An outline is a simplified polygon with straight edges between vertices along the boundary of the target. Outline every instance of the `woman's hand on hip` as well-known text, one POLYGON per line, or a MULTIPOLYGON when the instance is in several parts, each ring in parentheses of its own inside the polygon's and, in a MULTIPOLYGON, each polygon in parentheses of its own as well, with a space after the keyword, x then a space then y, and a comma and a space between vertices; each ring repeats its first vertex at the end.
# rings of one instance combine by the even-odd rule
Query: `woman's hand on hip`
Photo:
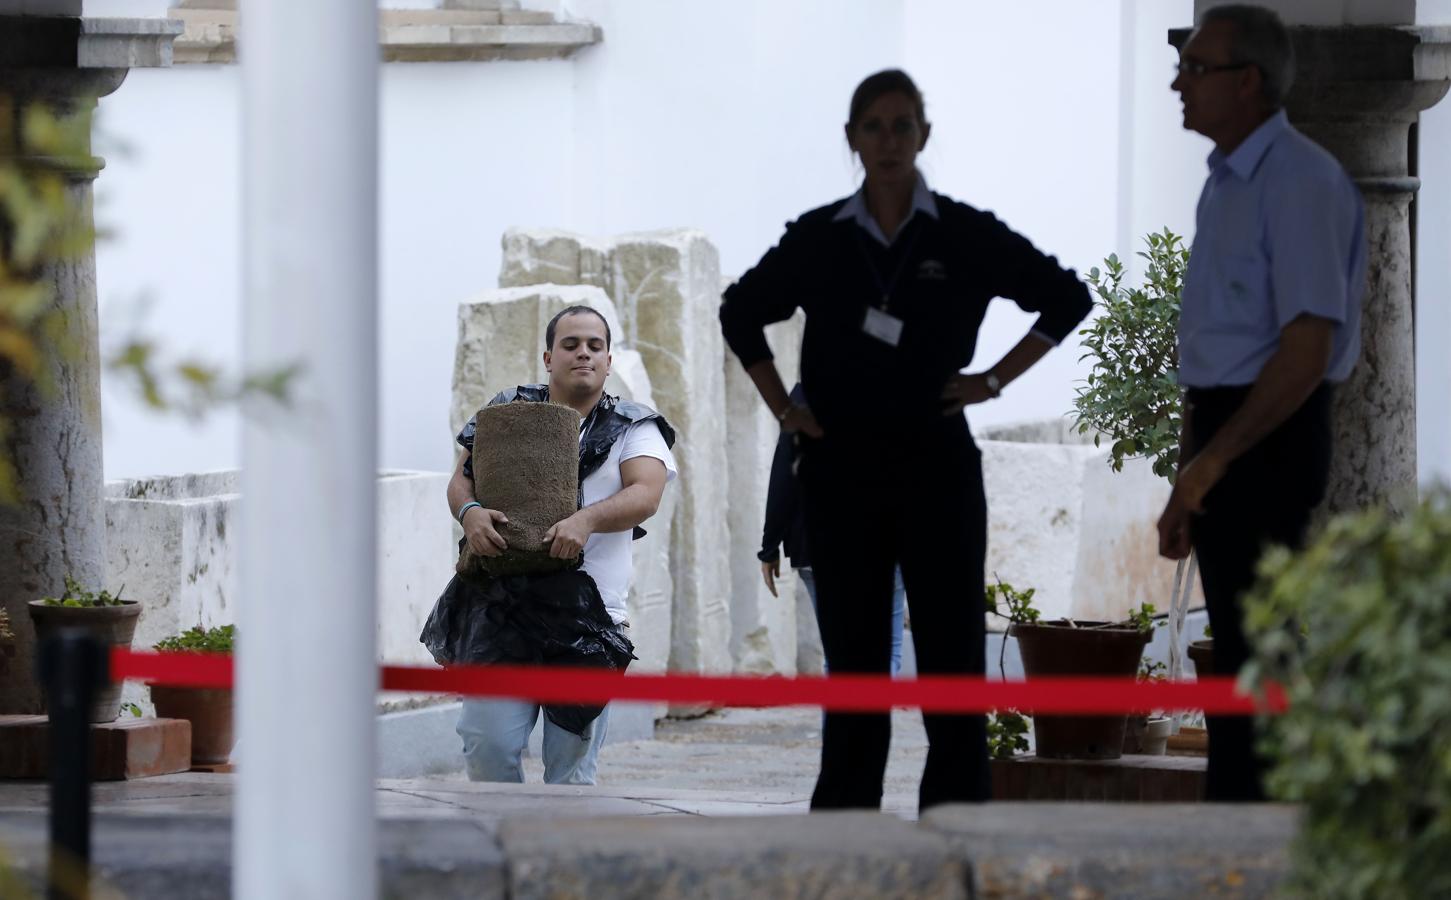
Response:
POLYGON ((799 432, 814 439, 820 439, 825 434, 808 406, 793 403, 788 409, 785 414, 780 420, 781 428, 788 433, 799 432))
POLYGON ((948 379, 940 395, 942 402, 942 415, 949 416, 960 414, 966 406, 981 403, 997 396, 989 386, 984 374, 955 374, 948 379))

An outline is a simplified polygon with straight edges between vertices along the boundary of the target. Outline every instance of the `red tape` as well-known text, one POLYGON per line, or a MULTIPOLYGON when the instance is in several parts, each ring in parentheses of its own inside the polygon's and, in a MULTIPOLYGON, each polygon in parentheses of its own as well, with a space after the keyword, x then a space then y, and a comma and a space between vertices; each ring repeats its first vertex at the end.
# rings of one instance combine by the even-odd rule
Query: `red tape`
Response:
MULTIPOLYGON (((896 707, 916 707, 930 713, 980 713, 1006 708, 1042 714, 1117 714, 1148 710, 1201 710, 1218 716, 1284 712, 1288 703, 1279 685, 1267 684, 1262 700, 1239 692, 1232 677, 1211 677, 1189 682, 1139 682, 1130 678, 1046 677, 1022 681, 996 681, 977 676, 927 676, 911 679, 855 674, 779 677, 666 674, 625 675, 597 669, 508 666, 462 666, 446 668, 389 665, 380 667, 381 690, 519 698, 547 704, 602 704, 612 700, 741 707, 814 706, 842 712, 881 712, 896 707)), ((225 655, 194 653, 154 653, 115 648, 111 660, 112 677, 181 686, 232 687, 232 658, 225 655)))

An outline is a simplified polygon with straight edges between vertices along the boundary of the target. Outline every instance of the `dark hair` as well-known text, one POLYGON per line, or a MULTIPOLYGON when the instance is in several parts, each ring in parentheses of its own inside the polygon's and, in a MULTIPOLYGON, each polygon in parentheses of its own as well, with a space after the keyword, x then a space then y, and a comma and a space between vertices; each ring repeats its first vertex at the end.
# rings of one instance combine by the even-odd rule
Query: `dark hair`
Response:
POLYGON ((926 124, 925 106, 922 94, 908 74, 899 69, 888 69, 871 74, 859 84, 852 95, 849 110, 848 129, 855 127, 867 108, 881 96, 891 93, 902 93, 912 100, 915 106, 919 124, 926 124))
POLYGON ((1213 7, 1203 13, 1200 20, 1200 26, 1213 21, 1227 22, 1233 25, 1236 33, 1231 45, 1232 62, 1250 64, 1259 69, 1262 76, 1262 96, 1273 110, 1281 108, 1293 82, 1295 71, 1295 56, 1290 35, 1279 15, 1271 9, 1247 4, 1227 4, 1213 7))
POLYGON ((583 314, 589 314, 598 317, 604 325, 607 351, 610 347, 612 339, 609 323, 602 313, 592 307, 581 305, 572 305, 562 310, 553 317, 546 326, 545 340, 546 344, 545 349, 552 352, 556 333, 556 327, 560 320, 568 316, 583 314))

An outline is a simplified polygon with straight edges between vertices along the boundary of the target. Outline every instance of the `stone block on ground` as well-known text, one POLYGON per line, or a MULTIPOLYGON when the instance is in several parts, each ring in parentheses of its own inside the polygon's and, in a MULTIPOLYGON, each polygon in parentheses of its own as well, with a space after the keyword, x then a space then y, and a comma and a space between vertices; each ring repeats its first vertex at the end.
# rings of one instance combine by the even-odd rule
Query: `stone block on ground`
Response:
POLYGON ((1242 898, 1273 896, 1289 871, 1288 848, 1297 827, 1297 811, 1292 807, 1267 804, 1123 805, 994 803, 983 805, 937 807, 922 814, 921 827, 951 840, 965 863, 971 865, 974 897, 1009 898, 1242 898))
POLYGON ((509 896, 518 900, 533 898, 603 900, 607 898, 783 898, 829 897, 835 899, 891 897, 967 898, 968 867, 963 859, 953 857, 944 839, 893 817, 869 813, 825 813, 809 817, 662 818, 532 821, 504 821, 498 836, 509 866, 509 896))
MULTIPOLYGON (((778 595, 773 597, 765 585, 757 555, 760 549, 770 471, 781 429, 733 353, 725 349, 724 358, 727 434, 728 524, 730 535, 732 654, 736 671, 758 674, 791 674, 796 672, 797 642, 797 620, 789 562, 783 557, 778 595)), ((804 314, 799 312, 792 319, 767 327, 766 333, 783 380, 789 389, 797 377, 804 314)))
POLYGON ((681 437, 674 453, 680 470, 671 545, 671 566, 674 588, 670 669, 681 671, 730 672, 730 531, 727 522, 726 436, 723 343, 718 322, 720 267, 715 247, 697 230, 676 230, 624 236, 615 241, 611 256, 613 298, 624 323, 626 342, 641 353, 650 376, 657 407, 674 425, 681 437))
MULTIPOLYGON (((1045 618, 1072 617, 1083 620, 1118 620, 1146 601, 1163 613, 1169 609, 1175 565, 1158 557, 1156 522, 1170 491, 1167 481, 1154 475, 1147 460, 1129 460, 1119 473, 1110 469, 1107 448, 1097 448, 1067 427, 1065 419, 985 429, 979 437, 989 513, 989 534, 986 573, 989 584, 997 578, 1018 588, 1036 588, 1034 602, 1045 618)), ((989 616, 988 627, 1001 631, 1006 620, 989 616)), ((1203 606, 1196 588, 1190 606, 1203 606)))
MULTIPOLYGON (((90 725, 91 778, 98 781, 132 779, 187 771, 191 764, 191 723, 180 719, 135 718, 127 716, 111 723, 90 725)), ((49 776, 50 721, 46 716, 0 716, 0 778, 19 779, 43 779, 49 776)))
POLYGON ((598 310, 610 327, 613 342, 618 342, 622 329, 615 307, 603 290, 587 286, 547 284, 486 291, 459 306, 458 329, 448 436, 456 459, 458 447, 451 442, 458 431, 494 394, 517 385, 548 381, 542 357, 548 323, 560 310, 577 305, 598 310))
POLYGON ((1039 758, 1029 753, 1008 759, 992 760, 993 798, 1000 800, 1186 803, 1199 802, 1204 796, 1206 761, 1205 757, 1127 754, 1116 760, 1067 760, 1039 758))

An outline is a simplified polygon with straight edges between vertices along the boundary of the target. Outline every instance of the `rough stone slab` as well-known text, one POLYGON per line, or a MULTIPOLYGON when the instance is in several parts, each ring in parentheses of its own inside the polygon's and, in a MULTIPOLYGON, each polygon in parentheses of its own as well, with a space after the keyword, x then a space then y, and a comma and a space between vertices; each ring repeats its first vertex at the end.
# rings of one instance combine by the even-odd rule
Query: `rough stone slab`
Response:
POLYGON ((992 760, 993 794, 996 800, 1193 803, 1203 799, 1206 764, 1205 757, 1126 755, 1117 760, 1071 760, 1041 759, 1029 753, 1012 760, 992 760))
POLYGON ((867 813, 815 814, 805 821, 795 817, 619 819, 530 822, 506 821, 500 828, 500 843, 509 862, 509 896, 515 900, 583 898, 794 898, 967 897, 968 865, 939 837, 891 817, 867 813))
MULTIPOLYGON (((772 596, 764 584, 758 559, 772 460, 781 428, 733 353, 724 352, 727 435, 728 523, 730 534, 732 654, 736 671, 757 674, 795 674, 798 651, 794 583, 798 580, 783 556, 777 596, 772 596)), ((799 311, 792 319, 767 327, 766 334, 787 389, 797 380, 804 314, 799 311)))
POLYGON ((611 258, 613 299, 621 314, 627 342, 640 352, 650 373, 658 408, 675 425, 680 437, 675 453, 680 472, 678 505, 672 528, 671 570, 674 581, 673 636, 670 669, 691 672, 730 672, 730 578, 729 546, 727 470, 723 342, 718 321, 720 275, 717 250, 702 232, 683 229, 622 236, 614 242, 611 258))
MULTIPOLYGON (((165 816, 97 813, 93 822, 92 853, 97 883, 125 897, 227 898, 231 896, 232 858, 231 819, 227 816, 165 816)), ((456 819, 385 819, 379 822, 378 851, 380 894, 385 897, 468 898, 506 898, 505 863, 494 840, 486 830, 456 819)), ((44 888, 47 861, 45 813, 0 813, 0 840, 21 879, 39 896, 44 888)))
POLYGON ((921 827, 951 840, 965 864, 970 861, 975 898, 1072 898, 1078 900, 1105 898, 1245 898, 1270 896, 1289 870, 1287 849, 1297 827, 1297 812, 1293 807, 1264 804, 1134 805, 993 803, 988 805, 939 807, 922 814, 921 827))
MULTIPOLYGON (((126 717, 111 723, 95 724, 90 727, 91 777, 98 781, 122 780, 185 772, 191 767, 191 723, 187 720, 126 717)), ((0 778, 41 779, 49 776, 50 723, 46 716, 0 716, 0 778)))
MULTIPOLYGON (((543 361, 546 329, 550 318, 565 308, 579 304, 599 311, 609 325, 614 341, 622 330, 619 316, 609 297, 597 287, 552 284, 489 290, 460 305, 449 429, 451 444, 458 431, 495 393, 517 385, 548 381, 543 361)), ((607 382, 606 390, 616 394, 620 384, 607 382)))
MULTIPOLYGON (((537 285, 591 285, 605 290, 613 296, 610 257, 611 248, 608 242, 564 231, 545 229, 508 229, 502 237, 502 261, 498 287, 503 288, 537 285)), ((617 339, 624 345, 633 346, 632 336, 623 332, 617 339)))

